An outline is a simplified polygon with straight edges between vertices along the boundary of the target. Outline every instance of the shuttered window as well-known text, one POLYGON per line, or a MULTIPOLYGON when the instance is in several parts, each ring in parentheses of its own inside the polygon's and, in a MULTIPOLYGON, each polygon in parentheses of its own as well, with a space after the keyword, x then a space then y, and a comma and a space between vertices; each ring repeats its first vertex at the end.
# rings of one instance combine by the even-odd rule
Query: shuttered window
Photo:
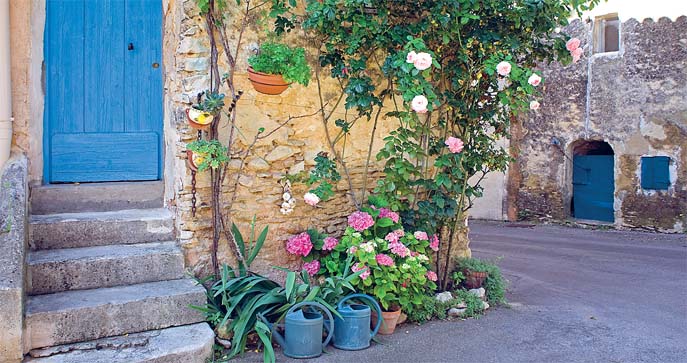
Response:
POLYGON ((670 184, 669 170, 670 158, 665 156, 658 156, 654 157, 641 157, 641 186, 644 189, 659 190, 666 190, 669 188, 670 184))

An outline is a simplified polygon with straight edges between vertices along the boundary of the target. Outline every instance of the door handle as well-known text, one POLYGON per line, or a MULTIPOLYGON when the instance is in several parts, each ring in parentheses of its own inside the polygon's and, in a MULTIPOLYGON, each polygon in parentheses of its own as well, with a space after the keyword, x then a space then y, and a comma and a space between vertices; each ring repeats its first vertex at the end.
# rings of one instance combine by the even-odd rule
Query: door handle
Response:
POLYGON ((127 49, 130 51, 134 50, 134 46, 133 43, 129 43, 127 49))

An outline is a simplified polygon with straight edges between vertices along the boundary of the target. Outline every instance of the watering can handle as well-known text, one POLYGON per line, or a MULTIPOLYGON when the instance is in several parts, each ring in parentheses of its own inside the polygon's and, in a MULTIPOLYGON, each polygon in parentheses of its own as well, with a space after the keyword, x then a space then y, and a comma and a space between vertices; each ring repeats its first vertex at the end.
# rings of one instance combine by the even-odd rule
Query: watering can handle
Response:
POLYGON ((371 334, 371 338, 376 335, 383 321, 383 318, 381 313, 381 309, 379 305, 375 299, 368 295, 364 294, 357 293, 353 294, 347 296, 340 300, 337 306, 339 310, 343 308, 343 303, 348 300, 353 298, 357 298, 366 299, 373 303, 375 309, 378 317, 376 326, 375 327, 371 334))
MULTIPOLYGON (((327 308, 320 304, 315 302, 301 302, 291 307, 287 312, 285 316, 293 312, 298 308, 304 306, 313 306, 319 309, 324 312, 327 316, 331 324, 328 328, 328 335, 325 340, 322 344, 323 350, 328 345, 333 336, 334 328, 334 321, 333 317, 331 313, 327 308)), ((326 323, 324 326, 326 327, 326 323)))

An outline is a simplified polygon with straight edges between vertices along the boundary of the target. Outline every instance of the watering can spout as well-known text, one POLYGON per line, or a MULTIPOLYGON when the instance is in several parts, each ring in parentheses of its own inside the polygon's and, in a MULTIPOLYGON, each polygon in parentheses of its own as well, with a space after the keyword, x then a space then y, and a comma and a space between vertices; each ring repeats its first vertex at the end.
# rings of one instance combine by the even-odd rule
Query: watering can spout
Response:
POLYGON ((275 339, 278 344, 283 347, 285 346, 285 340, 283 336, 276 331, 275 326, 266 319, 262 314, 258 313, 257 317, 269 327, 271 331, 272 338, 275 339))

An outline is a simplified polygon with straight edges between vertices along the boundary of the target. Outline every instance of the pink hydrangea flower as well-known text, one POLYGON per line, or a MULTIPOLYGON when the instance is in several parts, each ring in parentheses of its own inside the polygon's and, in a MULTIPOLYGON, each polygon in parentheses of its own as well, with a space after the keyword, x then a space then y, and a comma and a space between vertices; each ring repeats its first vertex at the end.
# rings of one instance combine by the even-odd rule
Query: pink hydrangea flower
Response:
POLYGON ((433 271, 429 270, 428 272, 427 270, 426 277, 431 281, 437 281, 438 279, 438 278, 437 274, 433 271))
POLYGON ((578 48, 573 51, 571 51, 571 55, 574 63, 578 62, 583 54, 583 50, 582 48, 578 48))
POLYGON ((572 38, 566 42, 566 49, 570 52, 572 52, 579 48, 579 47, 581 43, 580 39, 576 38, 572 38))
POLYGON ((531 110, 535 110, 535 111, 539 109, 540 107, 540 103, 538 101, 534 100, 532 101, 531 101, 529 106, 531 110))
POLYGON ((448 137, 445 142, 445 145, 448 146, 449 150, 453 153, 459 153, 463 150, 464 144, 462 140, 458 138, 452 137, 448 137))
POLYGON ((316 206, 320 201, 320 199, 316 194, 312 193, 309 192, 304 195, 304 199, 305 203, 312 206, 316 206))
POLYGON ((429 240, 428 234, 426 232, 422 231, 417 231, 414 233, 414 237, 419 240, 429 240))
POLYGON ((421 71, 430 68, 432 64, 432 56, 429 54, 425 52, 419 52, 421 53, 417 53, 415 58, 413 61, 415 68, 421 71))
POLYGON ((348 253, 351 254, 355 254, 357 252, 357 248, 356 246, 352 246, 348 249, 348 253))
POLYGON ((414 63, 417 57, 417 53, 415 51, 411 51, 407 54, 406 58, 406 62, 409 63, 414 63))
POLYGON ((431 241, 429 247, 434 251, 438 251, 439 249, 439 239, 437 235, 435 234, 431 237, 431 241))
POLYGON ((303 270, 307 271, 310 276, 314 276, 315 275, 319 272, 320 268, 320 262, 317 260, 312 260, 314 261, 304 263, 303 266, 303 270))
POLYGON ((322 249, 326 251, 328 251, 332 250, 337 246, 339 242, 336 238, 332 237, 326 237, 324 240, 323 248, 322 249))
POLYGON ((398 214, 398 213, 392 211, 386 208, 380 208, 380 211, 379 218, 390 218, 394 223, 398 223, 400 218, 398 214))
POLYGON ((389 242, 392 243, 398 243, 400 237, 394 232, 389 232, 385 237, 384 239, 389 242))
POLYGON ((535 87, 539 85, 540 84, 542 79, 540 76, 535 73, 533 73, 528 79, 528 83, 533 86, 535 87))
POLYGON ((375 258, 378 264, 382 265, 383 266, 392 266, 395 264, 394 263, 393 259, 389 256, 385 254, 377 254, 375 258))
POLYGON ((415 112, 420 113, 425 113, 427 112, 428 100, 424 95, 417 95, 412 99, 411 103, 411 107, 415 112))
POLYGON ((310 252, 313 246, 311 242, 310 236, 305 231, 303 233, 293 236, 287 241, 286 248, 289 253, 296 255, 307 256, 310 252))
POLYGON ((400 238, 404 236, 405 234, 404 230, 400 229, 398 229, 392 232, 397 235, 400 238))
POLYGON ((356 211, 351 214, 348 218, 348 225, 356 230, 356 231, 361 232, 369 228, 374 225, 374 220, 371 215, 365 212, 360 211, 356 211))
POLYGON ((411 251, 405 245, 400 242, 396 242, 394 243, 390 243, 388 247, 392 253, 400 257, 408 257, 411 253, 411 251))
POLYGON ((364 280, 370 276, 370 272, 368 267, 364 265, 360 266, 358 266, 362 264, 354 264, 351 268, 351 269, 354 273, 360 271, 364 271, 359 277, 363 280, 364 280))
POLYGON ((498 63, 496 69, 499 75, 504 76, 504 77, 509 75, 511 71, 512 67, 510 63, 506 61, 501 61, 503 62, 498 63))

